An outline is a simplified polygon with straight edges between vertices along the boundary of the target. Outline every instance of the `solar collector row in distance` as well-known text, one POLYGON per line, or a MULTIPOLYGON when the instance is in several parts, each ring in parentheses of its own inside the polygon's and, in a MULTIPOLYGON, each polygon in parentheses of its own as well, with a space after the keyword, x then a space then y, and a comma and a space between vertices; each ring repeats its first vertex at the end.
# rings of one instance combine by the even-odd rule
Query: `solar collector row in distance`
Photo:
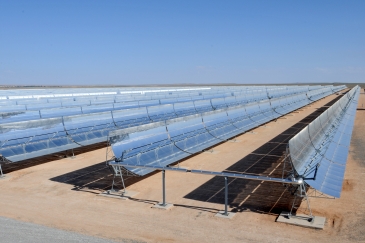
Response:
POLYGON ((208 98, 211 97, 221 96, 223 97, 231 95, 231 93, 205 93, 204 94, 198 93, 181 95, 147 96, 143 95, 139 96, 125 96, 121 95, 117 96, 88 97, 66 98, 49 99, 13 100, 0 101, 0 111, 2 106, 6 105, 10 105, 14 106, 19 105, 20 109, 24 110, 28 110, 33 109, 33 106, 40 105, 44 105, 44 107, 65 107, 83 105, 91 105, 109 103, 133 102, 144 101, 156 100, 163 99, 161 100, 170 99, 184 99, 189 100, 194 99, 201 99, 204 97, 208 98))
POLYGON ((139 176, 146 175, 154 170, 150 168, 146 168, 128 167, 128 165, 148 165, 164 167, 181 159, 196 153, 265 123, 306 105, 312 102, 328 95, 328 93, 317 97, 312 96, 313 101, 305 95, 294 95, 288 98, 260 102, 244 106, 212 111, 180 118, 172 119, 132 128, 113 131, 109 133, 110 141, 115 157, 115 161, 108 164, 122 166, 131 172, 139 176))
POLYGON ((104 101, 105 100, 109 102, 134 101, 143 100, 160 99, 171 98, 186 97, 208 95, 213 95, 227 93, 231 92, 217 92, 213 90, 210 90, 205 92, 200 92, 196 91, 187 93, 188 92, 183 92, 167 94, 142 94, 120 95, 122 94, 116 95, 108 95, 88 96, 64 97, 42 98, 13 99, 0 100, 0 104, 9 104, 13 105, 20 104, 27 104, 32 103, 36 104, 39 103, 76 102, 82 102, 86 104, 91 104, 104 101))
MULTIPOLYGON (((53 118, 74 115, 87 114, 108 111, 113 111, 136 107, 143 107, 142 112, 145 112, 145 107, 147 106, 147 112, 150 117, 161 114, 163 116, 166 112, 175 113, 179 116, 181 113, 185 113, 190 107, 193 112, 200 112, 233 106, 267 99, 268 96, 272 98, 279 97, 283 94, 287 94, 287 92, 273 93, 266 94, 263 92, 256 94, 235 96, 231 96, 223 98, 219 98, 203 100, 197 100, 190 102, 177 102, 172 104, 172 106, 162 105, 157 105, 159 101, 150 101, 153 103, 141 103, 137 106, 129 105, 131 106, 125 106, 125 104, 115 104, 87 106, 62 108, 56 109, 43 109, 36 111, 27 111, 3 113, 0 120, 0 123, 6 123, 31 120, 37 120, 40 118, 53 118)), ((316 90, 305 93, 309 97, 315 96, 316 92, 323 92, 320 90, 316 90)), ((297 89, 291 90, 295 94, 299 93, 297 89)), ((324 88, 329 91, 329 87, 324 88)))
MULTIPOLYGON (((26 98, 0 100, 0 112, 1 110, 1 106, 18 105, 23 105, 17 109, 28 110, 32 109, 32 105, 28 107, 24 105, 40 104, 40 105, 56 107, 78 105, 87 105, 109 103, 117 103, 129 101, 134 101, 153 100, 173 98, 183 98, 190 99, 187 97, 194 97, 198 99, 203 97, 208 98, 224 97, 232 95, 245 95, 254 94, 260 92, 276 91, 285 94, 285 92, 290 93, 295 89, 302 91, 311 91, 304 87, 298 87, 294 86, 289 89, 285 88, 269 87, 264 86, 259 89, 253 87, 252 89, 246 88, 245 89, 239 88, 226 90, 226 89, 219 90, 215 89, 197 92, 181 92, 171 93, 166 95, 146 93, 145 95, 139 94, 124 95, 92 96, 93 97, 88 96, 59 98, 48 98, 44 99, 34 98, 26 98), (58 104, 44 104, 46 103, 60 103, 58 104)), ((317 85, 315 89, 321 88, 322 87, 317 85)))
MULTIPOLYGON (((175 98, 139 101, 131 102, 110 103, 93 105, 83 105, 54 108, 47 108, 47 104, 36 104, 36 106, 28 107, 26 111, 23 106, 0 106, 0 112, 1 114, 0 123, 5 123, 38 119, 43 118, 53 118, 57 117, 92 113, 141 107, 152 106, 157 106, 161 104, 172 104, 178 106, 178 103, 192 101, 195 107, 204 106, 210 99, 211 105, 215 110, 220 106, 229 106, 239 104, 243 104, 267 99, 268 97, 273 98, 279 97, 290 94, 297 94, 306 92, 309 97, 314 95, 321 90, 316 90, 308 91, 308 87, 294 87, 296 86, 283 90, 268 90, 264 92, 261 91, 257 93, 242 94, 242 92, 235 92, 236 95, 232 96, 231 93, 224 96, 220 94, 220 95, 201 96, 180 98, 175 98)), ((330 89, 335 89, 342 88, 337 86, 330 89)), ((187 102, 185 105, 189 105, 187 102)))
POLYGON ((251 86, 248 87, 242 87, 220 88, 206 88, 188 89, 166 90, 160 90, 160 92, 154 92, 153 90, 133 91, 134 92, 123 91, 99 93, 79 93, 59 94, 55 94, 39 95, 41 94, 24 95, 10 96, 12 95, 4 96, 0 97, 0 103, 4 102, 11 104, 24 104, 24 102, 39 102, 42 100, 47 103, 56 102, 64 100, 66 101, 87 99, 120 98, 133 101, 133 100, 156 99, 161 98, 176 97, 180 97, 196 95, 204 95, 224 93, 241 92, 252 92, 261 91, 269 86, 265 86, 258 88, 251 86))
POLYGON ((301 131, 289 141, 289 145, 290 157, 294 168, 297 175, 303 177, 306 183, 315 189, 321 192, 334 197, 340 197, 350 143, 356 112, 357 104, 360 91, 360 87, 356 86, 301 131))
MULTIPOLYGON (((24 110, 24 106, 17 110, 12 107, 3 107, 1 115, 0 123, 5 123, 25 120, 29 120, 43 118, 48 118, 64 116, 70 115, 85 114, 107 111, 126 109, 160 105, 161 104, 171 104, 185 102, 194 102, 198 107, 200 103, 204 103, 204 100, 210 100, 210 96, 197 96, 196 98, 194 97, 167 99, 138 101, 132 102, 110 103, 94 105, 82 105, 72 106, 57 108, 48 108, 29 110, 24 110)), ((241 96, 241 102, 247 101, 251 101, 253 100, 246 96, 241 96)), ((236 100, 236 96, 229 96, 224 98, 227 100, 230 99, 236 100)), ((40 108, 48 105, 39 104, 40 108)), ((254 96, 255 99, 259 99, 260 97, 254 96)), ((264 99, 266 97, 263 96, 260 98, 264 99)), ((1 113, 1 107, 0 110, 1 113)))
MULTIPOLYGON (((48 104, 55 107, 59 106, 86 105, 109 103, 117 103, 129 101, 152 100, 174 98, 198 97, 213 98, 222 96, 223 97, 231 95, 247 95, 262 92, 266 93, 269 92, 285 94, 285 92, 289 94, 295 89, 299 92, 305 91, 309 91, 321 88, 321 86, 290 86, 290 88, 279 88, 276 86, 264 86, 259 88, 251 87, 247 88, 224 89, 220 90, 214 89, 205 91, 193 92, 178 92, 165 95, 152 95, 151 93, 141 94, 130 94, 129 96, 123 95, 91 96, 82 96, 58 98, 23 98, 26 96, 19 96, 19 99, 8 99, 0 100, 0 106, 21 105, 37 104, 54 103, 61 103, 59 104, 48 104)), ((23 110, 32 109, 32 107, 23 106, 22 108, 17 108, 23 110)))
MULTIPOLYGON (((150 97, 147 99, 135 100, 131 101, 123 97, 119 100, 114 99, 108 100, 80 100, 73 101, 69 103, 49 103, 39 102, 32 104, 24 105, 26 104, 12 106, 8 104, 0 106, 0 111, 14 111, 35 110, 39 110, 39 108, 50 108, 67 107, 92 105, 105 104, 116 104, 127 107, 138 106, 152 105, 161 104, 172 103, 186 101, 206 99, 228 97, 228 96, 251 95, 255 95, 255 93, 249 94, 244 94, 240 92, 233 92, 231 93, 209 94, 200 95, 198 94, 189 96, 177 97, 172 96, 168 98, 154 98, 150 97)), ((260 92, 262 94, 266 94, 264 93, 260 92)))
POLYGON ((194 88, 170 88, 160 89, 152 88, 140 89, 126 88, 122 89, 116 88, 74 88, 52 89, 26 89, 0 90, 0 100, 5 99, 22 99, 35 98, 37 99, 42 98, 65 97, 89 96, 112 95, 120 94, 124 95, 145 94, 158 94, 167 92, 172 93, 178 92, 179 93, 195 91, 200 90, 198 91, 210 90, 210 87, 198 87, 194 88))
MULTIPOLYGON (((87 88, 65 89, 28 89, 6 90, 0 90, 0 100, 11 100, 15 101, 26 100, 30 101, 33 98, 37 100, 42 99, 49 103, 53 99, 58 100, 64 98, 78 98, 84 96, 94 96, 94 98, 105 96, 118 95, 122 95, 126 97, 154 95, 180 95, 189 94, 193 91, 198 91, 202 94, 208 93, 230 92, 239 90, 242 91, 248 90, 249 91, 257 91, 262 90, 268 87, 279 89, 283 89, 284 86, 226 86, 220 87, 207 87, 185 88, 170 88, 158 89, 154 88, 140 89, 126 88, 122 89, 110 88, 87 88)), ((318 88, 318 86, 311 86, 309 90, 318 88)))
MULTIPOLYGON (((52 153, 105 141, 109 131, 121 128, 140 125, 158 121, 200 113, 214 110, 209 101, 206 106, 201 106, 200 109, 192 105, 188 106, 184 103, 180 110, 175 110, 176 106, 168 105, 163 105, 155 107, 132 109, 75 116, 66 116, 61 118, 41 119, 32 121, 8 123, 0 126, 0 131, 2 135, 0 151, 6 158, 14 162, 30 158, 52 153)), ((276 112, 283 115, 286 111, 283 104, 290 104, 292 97, 288 97, 277 100, 271 99, 272 103, 277 105, 276 112)), ((331 89, 327 87, 322 89, 322 96, 311 96, 313 97, 321 98, 332 93, 331 89)), ((302 100, 307 100, 307 94, 300 94, 302 100)), ((247 104, 245 109, 251 109, 251 105, 247 104)), ((262 108, 265 102, 261 102, 260 105, 262 108)), ((226 104, 223 109, 227 109, 228 105, 226 104)))

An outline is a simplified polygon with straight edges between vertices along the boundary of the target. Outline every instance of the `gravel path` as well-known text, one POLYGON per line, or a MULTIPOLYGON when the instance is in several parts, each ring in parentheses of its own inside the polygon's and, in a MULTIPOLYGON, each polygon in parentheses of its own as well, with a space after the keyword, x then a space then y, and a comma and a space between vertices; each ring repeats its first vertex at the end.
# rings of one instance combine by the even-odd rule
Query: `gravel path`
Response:
POLYGON ((0 217, 0 242, 5 242, 9 243, 18 242, 35 242, 40 243, 44 242, 48 243, 51 242, 55 243, 62 242, 66 242, 71 243, 75 242, 100 243, 108 243, 115 242, 109 240, 88 236, 72 232, 51 228, 31 223, 23 222, 7 218, 0 217))

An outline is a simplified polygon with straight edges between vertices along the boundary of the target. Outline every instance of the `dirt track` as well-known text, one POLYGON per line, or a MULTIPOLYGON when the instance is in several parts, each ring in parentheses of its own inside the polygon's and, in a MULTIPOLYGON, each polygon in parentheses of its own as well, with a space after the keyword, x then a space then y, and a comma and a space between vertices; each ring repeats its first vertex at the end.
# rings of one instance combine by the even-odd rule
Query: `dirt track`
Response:
MULTIPOLYGON (((365 172, 365 123, 365 111, 358 111, 347 166, 343 191, 340 199, 310 199, 314 214, 328 217, 324 231, 303 228, 276 223, 277 214, 290 203, 291 197, 280 184, 235 180, 230 180, 230 209, 238 212, 232 220, 220 219, 213 216, 216 212, 223 209, 223 178, 174 172, 166 172, 167 201, 176 205, 171 211, 163 211, 149 208, 155 203, 161 200, 161 173, 156 173, 142 180, 127 179, 128 189, 140 192, 132 199, 127 201, 97 196, 101 191, 109 188, 112 178, 111 173, 104 167, 105 149, 101 149, 79 155, 74 159, 63 159, 8 173, 8 178, 0 180, 0 215, 25 221, 82 233, 116 240, 131 239, 150 242, 279 242, 328 242, 365 241, 365 191, 362 185, 365 172)), ((276 176, 280 177, 282 152, 290 136, 301 129, 311 119, 303 119, 337 97, 332 95, 305 108, 300 112, 258 128, 252 133, 247 133, 237 137, 237 142, 226 142, 215 147, 212 153, 203 153, 183 161, 180 166, 196 169, 204 169, 218 171, 236 171, 276 176)), ((361 93, 359 104, 365 103, 365 95, 361 93)))

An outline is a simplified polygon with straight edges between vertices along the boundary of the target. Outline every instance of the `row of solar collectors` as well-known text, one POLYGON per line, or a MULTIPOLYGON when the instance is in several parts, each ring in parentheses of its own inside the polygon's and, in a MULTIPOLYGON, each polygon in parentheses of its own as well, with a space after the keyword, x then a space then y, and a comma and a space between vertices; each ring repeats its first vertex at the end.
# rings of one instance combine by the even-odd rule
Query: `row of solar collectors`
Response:
MULTIPOLYGON (((227 89, 215 89, 204 91, 176 92, 176 94, 167 95, 163 94, 155 95, 149 93, 144 95, 137 94, 125 95, 89 96, 85 96, 61 98, 54 98, 40 99, 36 98, 26 99, 12 99, 0 100, 0 111, 9 111, 9 106, 14 110, 33 110, 41 108, 70 107, 70 106, 89 105, 111 103, 118 103, 132 101, 164 100, 169 99, 174 100, 183 99, 187 100, 192 99, 202 99, 242 95, 264 93, 271 92, 270 95, 275 96, 279 96, 295 92, 295 91, 300 92, 308 91, 308 88, 304 87, 298 87, 294 86, 289 88, 268 87, 264 87, 260 89, 255 88, 251 89, 247 89, 238 88, 227 91, 227 89)), ((317 86, 318 90, 322 86, 317 86)))
MULTIPOLYGON (((144 107, 155 106, 157 107, 161 104, 173 104, 177 114, 180 107, 189 106, 194 106, 198 111, 201 110, 217 109, 217 108, 248 103, 268 99, 268 94, 265 92, 260 92, 256 94, 252 94, 229 96, 218 98, 209 98, 212 96, 198 96, 194 98, 190 97, 186 98, 166 99, 130 102, 89 105, 71 107, 51 108, 47 108, 36 110, 16 110, 13 106, 3 107, 3 112, 1 113, 0 124, 12 122, 33 120, 43 118, 55 118, 57 117, 92 113, 144 107)), ((290 89, 283 91, 269 93, 270 98, 273 98, 306 92, 309 97, 317 94, 321 89, 317 90, 307 91, 307 87, 297 89, 290 89)), ((340 87, 331 87, 331 89, 337 89, 340 87)), ((36 106, 44 106, 42 103, 36 106)), ((37 109, 34 105, 33 109, 37 109)))
MULTIPOLYGON (((215 92, 231 92, 237 90, 245 91, 246 90, 254 91, 257 90, 261 90, 267 87, 274 87, 272 86, 222 86, 218 87, 190 87, 166 88, 162 89, 148 88, 141 89, 139 88, 130 89, 100 88, 89 88, 67 89, 31 89, 9 90, 0 90, 0 101, 6 99, 18 100, 35 98, 35 99, 71 97, 88 96, 93 96, 97 97, 105 95, 131 95, 129 96, 138 95, 150 95, 183 95, 192 91, 198 91, 202 93, 206 91, 215 92)), ((274 86, 277 87, 285 87, 283 86, 274 86)), ((314 90, 316 86, 312 86, 314 90)))
MULTIPOLYGON (((184 96, 176 97, 172 96, 167 98, 155 97, 131 97, 133 98, 123 96, 121 97, 113 96, 105 98, 99 98, 90 99, 90 97, 82 97, 75 100, 71 99, 64 99, 60 102, 47 102, 40 100, 35 100, 31 101, 27 100, 20 100, 17 105, 5 104, 7 103, 1 104, 0 102, 0 112, 13 111, 36 110, 43 108, 73 107, 76 106, 89 105, 108 104, 112 104, 116 103, 119 105, 130 106, 136 104, 142 105, 145 104, 161 104, 178 102, 185 101, 206 99, 224 97, 241 95, 243 92, 224 93, 220 93, 208 94, 200 95, 196 93, 184 96)), ((262 94, 263 96, 267 96, 266 92, 259 92, 250 94, 248 95, 262 94)))
POLYGON ((223 93, 231 93, 230 91, 222 90, 208 90, 206 91, 196 91, 168 93, 155 94, 151 93, 141 94, 111 94, 95 95, 97 94, 89 95, 85 95, 81 94, 77 95, 71 95, 63 97, 36 98, 24 96, 19 96, 19 98, 13 98, 16 96, 10 97, 12 98, 0 100, 0 104, 17 104, 40 103, 50 103, 78 101, 79 102, 84 101, 84 102, 88 101, 92 102, 96 100, 109 100, 119 102, 124 100, 128 101, 141 100, 146 100, 164 98, 168 98, 205 95, 211 95, 223 93))
POLYGON ((0 99, 18 99, 35 98, 37 99, 42 98, 65 97, 89 96, 112 95, 116 95, 123 94, 132 95, 136 94, 138 95, 142 94, 146 95, 161 94, 180 94, 186 92, 197 91, 201 91, 203 92, 208 90, 217 91, 223 90, 230 91, 239 89, 242 90, 260 90, 266 87, 279 87, 277 86, 220 86, 218 87, 198 87, 182 88, 184 87, 176 88, 154 89, 150 88, 140 89, 112 89, 92 88, 86 89, 82 88, 74 89, 30 89, 8 90, 0 90, 0 99))
POLYGON ((34 98, 38 99, 43 98, 66 97, 91 96, 114 95, 124 94, 128 95, 141 94, 162 94, 166 93, 171 94, 181 93, 193 91, 201 91, 210 90, 210 87, 199 87, 193 88, 180 88, 170 89, 172 88, 160 89, 147 88, 141 89, 114 89, 116 88, 109 89, 97 88, 93 88, 59 89, 30 89, 8 90, 0 90, 0 99, 23 99, 34 98))
POLYGON ((32 102, 38 102, 41 100, 48 103, 54 102, 58 102, 64 100, 68 101, 73 99, 77 100, 81 98, 94 99, 100 99, 113 97, 120 98, 124 98, 127 100, 136 100, 150 99, 154 97, 160 98, 179 97, 189 96, 193 94, 196 95, 202 95, 222 93, 240 92, 259 91, 268 88, 264 86, 259 88, 253 86, 249 86, 247 87, 233 87, 229 88, 225 87, 213 88, 180 89, 172 90, 161 90, 158 92, 154 92, 154 90, 126 91, 102 92, 79 93, 80 91, 78 93, 48 94, 39 94, 41 93, 28 94, 18 91, 18 95, 11 95, 7 94, 6 96, 0 96, 0 102, 9 102, 12 104, 23 104, 27 101, 32 102))
MULTIPOLYGON (((79 147, 106 141, 107 137, 109 131, 161 121, 197 114, 213 110, 211 105, 209 109, 197 109, 192 102, 190 105, 184 103, 178 110, 176 106, 170 105, 166 105, 154 107, 130 109, 115 111, 72 116, 66 116, 59 118, 42 119, 23 122, 4 123, 0 125, 0 153, 9 160, 14 162, 79 147)), ((253 104, 247 104, 244 106, 235 104, 230 107, 240 107, 244 109, 252 110, 256 107, 270 106, 271 102, 275 107, 275 112, 279 114, 284 114, 291 110, 287 108, 288 104, 298 103, 299 99, 304 105, 311 101, 308 97, 306 93, 290 96, 284 98, 267 100, 264 102, 253 104)), ((333 93, 331 86, 322 89, 321 94, 316 93, 312 98, 313 100, 321 98, 333 93)), ((226 105, 217 110, 223 111, 229 107, 226 105)))
POLYGON ((305 178, 311 178, 305 182, 317 190, 328 195, 336 197, 340 197, 345 170, 348 152, 353 128, 360 88, 356 86, 312 122, 293 138, 289 142, 290 157, 297 174, 305 178))
POLYGON ((204 93, 198 92, 191 92, 182 94, 164 95, 116 95, 94 96, 85 96, 75 97, 59 98, 37 99, 29 99, 7 100, 0 100, 0 107, 6 105, 29 105, 24 107, 27 109, 32 109, 32 105, 45 105, 45 107, 58 107, 67 106, 84 105, 88 105, 108 103, 116 103, 132 101, 143 101, 163 99, 174 99, 183 98, 188 99, 194 97, 198 97, 209 96, 213 97, 221 95, 226 96, 233 94, 230 92, 205 92, 204 93))
POLYGON ((330 90, 320 96, 312 96, 312 100, 308 99, 306 95, 295 95, 289 98, 276 99, 272 100, 224 110, 218 110, 190 116, 178 119, 174 119, 142 126, 137 129, 128 129, 113 131, 109 133, 110 141, 115 157, 115 162, 117 162, 133 173, 140 176, 145 175, 153 171, 153 169, 128 167, 128 165, 147 165, 166 166, 179 160, 201 151, 270 121, 304 106, 314 101, 333 93, 330 90))

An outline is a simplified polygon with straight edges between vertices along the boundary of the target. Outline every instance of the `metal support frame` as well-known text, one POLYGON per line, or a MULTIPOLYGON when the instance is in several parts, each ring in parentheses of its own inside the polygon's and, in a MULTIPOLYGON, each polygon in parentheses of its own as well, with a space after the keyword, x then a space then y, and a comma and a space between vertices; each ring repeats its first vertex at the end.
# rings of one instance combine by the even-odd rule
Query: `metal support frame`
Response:
POLYGON ((0 154, 0 178, 2 178, 6 176, 3 174, 2 167, 2 163, 10 162, 8 161, 7 161, 5 157, 2 156, 2 154, 0 154))
POLYGON ((228 216, 228 179, 225 175, 224 179, 225 181, 225 206, 224 215, 227 216, 228 216))
MULTIPOLYGON (((108 136, 106 144, 106 166, 111 166, 113 170, 113 179, 111 189, 107 192, 115 192, 114 188, 115 182, 115 178, 118 176, 120 176, 122 182, 123 188, 123 194, 127 192, 126 191, 123 174, 124 169, 123 167, 113 166, 108 164, 109 159, 108 158, 109 155, 112 154, 112 159, 116 158, 115 157, 112 150, 110 147, 109 136, 108 136)), ((127 174, 128 176, 128 172, 127 170, 127 174)))
POLYGON ((314 217, 311 210, 310 205, 309 199, 306 191, 307 187, 305 181, 296 188, 295 196, 292 205, 291 209, 288 215, 288 218, 294 217, 297 218, 306 219, 310 222, 312 221, 314 217), (302 201, 303 197, 306 202, 307 206, 308 213, 309 211, 308 217, 302 216, 297 216, 292 214, 293 210, 293 209, 297 209, 297 207, 295 207, 295 203, 298 198, 302 201))
POLYGON ((164 206, 166 206, 166 199, 165 184, 165 170, 162 170, 162 203, 159 205, 164 206))
POLYGON ((309 197, 307 193, 309 186, 308 187, 303 178, 297 175, 294 169, 294 167, 289 155, 290 153, 289 146, 287 145, 282 172, 282 178, 298 178, 296 179, 302 183, 297 184, 283 184, 286 188, 294 197, 291 207, 290 211, 287 216, 290 220, 291 217, 308 220, 310 223, 314 218, 310 206, 309 197), (293 210, 298 208, 295 205, 298 199, 301 200, 305 199, 307 206, 307 211, 310 212, 306 214, 309 216, 299 216, 293 215, 293 210))
POLYGON ((335 199, 335 197, 329 196, 313 188, 308 188, 307 197, 318 198, 331 199, 335 199))
POLYGON ((109 140, 109 136, 108 136, 106 144, 106 160, 105 162, 108 167, 108 161, 113 160, 115 157, 112 149, 110 149, 111 145, 109 140), (108 156, 112 157, 109 160, 108 156))
POLYGON ((126 191, 123 175, 123 169, 122 167, 112 166, 114 172, 112 185, 111 190, 110 188, 109 192, 114 192, 117 190, 114 190, 115 180, 116 177, 119 176, 120 176, 122 182, 123 188, 123 193, 127 192, 126 191))
MULTIPOLYGON (((296 180, 299 178, 288 178, 282 179, 256 175, 240 174, 228 172, 220 172, 188 169, 177 167, 164 166, 146 165, 139 165, 116 162, 114 161, 109 161, 108 164, 113 168, 115 176, 120 176, 123 181, 123 170, 129 171, 124 167, 144 168, 148 168, 162 171, 162 202, 156 204, 152 207, 166 210, 170 209, 173 205, 173 204, 166 203, 166 185, 165 174, 167 170, 187 173, 200 174, 212 176, 217 176, 224 177, 225 185, 225 196, 224 205, 225 203, 224 211, 220 211, 215 215, 218 217, 231 219, 236 213, 228 212, 228 178, 236 178, 252 180, 265 181, 287 184, 294 186, 303 183, 303 180, 296 180)), ((113 183, 112 190, 114 185, 114 177, 113 179, 113 183)), ((124 190, 125 193, 125 187, 124 190)))
POLYGON ((0 178, 4 177, 4 174, 3 173, 1 163, 0 165, 0 178))
POLYGON ((64 151, 65 155, 64 154, 65 158, 71 158, 72 159, 76 157, 74 154, 73 147, 71 150, 72 156, 68 156, 69 152, 68 154, 69 150, 66 150, 64 151))
MULTIPOLYGON (((162 173, 162 202, 160 202, 151 207, 154 208, 166 210, 168 210, 172 208, 173 206, 173 204, 167 203, 166 200, 166 182, 165 178, 166 174, 166 170, 165 169, 161 169, 162 173)), ((178 169, 180 168, 175 168, 178 169)))

